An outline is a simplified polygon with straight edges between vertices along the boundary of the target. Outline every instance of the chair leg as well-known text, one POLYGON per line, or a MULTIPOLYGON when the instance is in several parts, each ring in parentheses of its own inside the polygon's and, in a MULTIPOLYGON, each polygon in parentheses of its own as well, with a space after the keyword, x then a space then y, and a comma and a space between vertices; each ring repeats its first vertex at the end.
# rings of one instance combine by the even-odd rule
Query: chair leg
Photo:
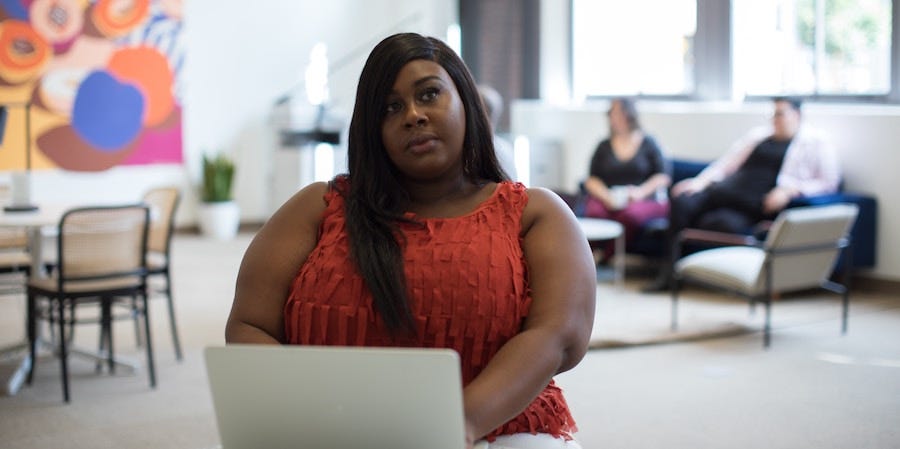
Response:
POLYGON ((27 333, 29 344, 29 349, 30 365, 26 380, 27 384, 32 384, 33 376, 37 358, 37 328, 36 303, 37 299, 34 295, 29 293, 27 296, 27 333))
POLYGON ((764 348, 768 348, 770 344, 771 320, 771 307, 772 301, 771 297, 766 299, 764 306, 765 311, 764 333, 763 344, 764 348))
POLYGON ((113 343, 112 320, 112 304, 113 298, 109 297, 105 297, 101 299, 102 314, 101 325, 102 333, 105 334, 106 339, 107 357, 107 363, 108 369, 111 374, 115 372, 114 347, 113 343))
POLYGON ((140 347, 143 345, 141 329, 140 328, 140 314, 138 310, 137 297, 136 295, 132 295, 131 300, 131 313, 133 318, 134 326, 136 347, 140 347))
POLYGON ((59 329, 59 355, 61 370, 61 376, 64 402, 69 403, 70 401, 69 385, 68 380, 68 366, 67 362, 68 356, 68 352, 65 331, 66 324, 65 321, 65 302, 64 298, 56 298, 59 316, 58 323, 59 329))
POLYGON ((156 378, 150 326, 149 316, 148 297, 146 290, 141 296, 143 310, 145 343, 147 354, 147 360, 148 372, 150 380, 151 389, 156 387, 156 378))
POLYGON ((842 299, 842 335, 846 335, 848 326, 849 302, 849 288, 845 286, 843 290, 842 299))
POLYGON ((171 287, 171 280, 168 270, 164 273, 166 285, 164 290, 167 300, 171 332, 177 360, 182 362, 183 358, 180 340, 178 334, 171 287))
MULTIPOLYGON (((101 324, 98 341, 98 354, 103 354, 106 349, 106 339, 105 330, 101 324)), ((95 364, 95 373, 99 374, 102 370, 102 361, 98 359, 95 364)))
POLYGON ((671 286, 671 321, 670 328, 672 332, 676 332, 678 327, 677 322, 677 315, 678 297, 682 283, 681 279, 673 279, 671 286))

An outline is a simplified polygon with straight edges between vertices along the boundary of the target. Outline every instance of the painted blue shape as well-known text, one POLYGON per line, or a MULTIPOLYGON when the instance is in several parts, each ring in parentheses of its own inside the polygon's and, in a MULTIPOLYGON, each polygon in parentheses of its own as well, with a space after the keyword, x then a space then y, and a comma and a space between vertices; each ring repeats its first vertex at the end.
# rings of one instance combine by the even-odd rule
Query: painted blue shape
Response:
POLYGON ((23 21, 28 21, 29 17, 28 10, 24 5, 22 0, 0 0, 0 7, 5 13, 10 18, 23 21))
POLYGON ((120 149, 137 137, 141 130, 145 101, 139 89, 133 85, 119 81, 105 71, 94 71, 83 80, 76 94, 72 116, 72 125, 75 130, 86 142, 104 152, 112 152, 120 149))

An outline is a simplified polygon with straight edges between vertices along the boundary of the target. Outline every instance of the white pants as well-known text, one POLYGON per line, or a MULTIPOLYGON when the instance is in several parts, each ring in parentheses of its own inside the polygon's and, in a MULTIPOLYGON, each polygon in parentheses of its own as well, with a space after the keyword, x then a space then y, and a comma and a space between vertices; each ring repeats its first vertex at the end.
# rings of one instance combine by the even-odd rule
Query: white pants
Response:
POLYGON ((554 438, 552 435, 539 433, 535 435, 528 433, 518 433, 518 434, 498 436, 492 444, 482 440, 475 443, 474 449, 583 449, 577 441, 573 440, 566 441, 564 438, 554 438))

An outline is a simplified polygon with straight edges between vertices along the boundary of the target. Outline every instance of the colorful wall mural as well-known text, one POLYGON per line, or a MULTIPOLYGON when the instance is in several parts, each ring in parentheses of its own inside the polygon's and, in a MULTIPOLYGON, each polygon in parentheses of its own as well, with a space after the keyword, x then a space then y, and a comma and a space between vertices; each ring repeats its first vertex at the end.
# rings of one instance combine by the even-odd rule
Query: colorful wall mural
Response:
POLYGON ((121 165, 138 165, 182 162, 182 104, 179 93, 179 74, 184 60, 182 38, 182 0, 0 0, 0 105, 7 106, 8 116, 5 137, 0 148, 0 170, 24 170, 29 159, 33 169, 62 169, 76 171, 100 171, 121 165), (26 158, 26 137, 32 140, 30 158, 26 158), (31 136, 26 136, 26 112, 30 118, 31 136))

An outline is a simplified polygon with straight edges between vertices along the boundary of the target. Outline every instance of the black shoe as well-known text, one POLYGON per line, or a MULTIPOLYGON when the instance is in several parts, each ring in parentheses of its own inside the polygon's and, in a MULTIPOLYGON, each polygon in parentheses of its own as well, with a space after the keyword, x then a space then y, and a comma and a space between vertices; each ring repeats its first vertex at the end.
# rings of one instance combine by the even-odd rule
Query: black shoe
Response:
POLYGON ((670 290, 670 280, 663 277, 659 277, 650 284, 645 286, 640 290, 644 293, 656 293, 665 292, 670 290))
POLYGON ((672 273, 671 269, 664 267, 653 282, 645 286, 640 290, 644 293, 656 293, 669 291, 672 284, 672 273))

